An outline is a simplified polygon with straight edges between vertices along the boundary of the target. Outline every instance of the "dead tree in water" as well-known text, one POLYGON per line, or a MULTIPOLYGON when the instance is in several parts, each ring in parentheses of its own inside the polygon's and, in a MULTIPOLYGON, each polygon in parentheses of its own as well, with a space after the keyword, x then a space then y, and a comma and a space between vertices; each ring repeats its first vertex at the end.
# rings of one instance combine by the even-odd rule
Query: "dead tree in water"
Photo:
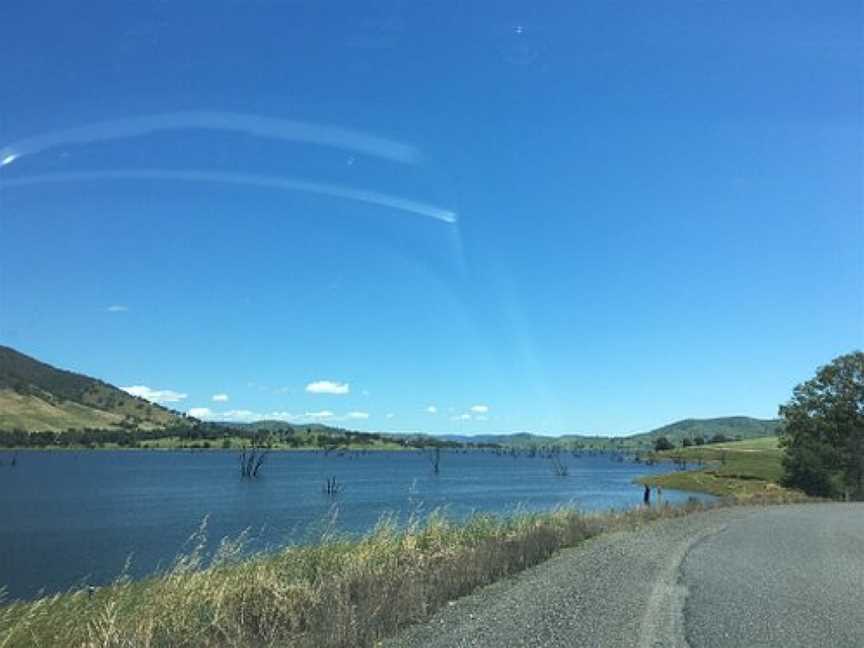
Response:
POLYGON ((249 479, 256 478, 265 458, 268 453, 266 450, 263 451, 253 448, 247 451, 245 448, 240 455, 241 479, 247 478, 249 479))
POLYGON ((322 489, 325 494, 332 497, 337 495, 343 490, 343 485, 338 483, 336 477, 326 479, 323 489, 322 489))
POLYGON ((430 461, 432 464, 433 473, 437 475, 440 469, 440 463, 441 451, 440 447, 435 447, 434 451, 430 457, 430 461))
POLYGON ((553 473, 558 477, 566 477, 569 471, 567 467, 560 459, 557 454, 553 454, 551 458, 552 464, 553 473))

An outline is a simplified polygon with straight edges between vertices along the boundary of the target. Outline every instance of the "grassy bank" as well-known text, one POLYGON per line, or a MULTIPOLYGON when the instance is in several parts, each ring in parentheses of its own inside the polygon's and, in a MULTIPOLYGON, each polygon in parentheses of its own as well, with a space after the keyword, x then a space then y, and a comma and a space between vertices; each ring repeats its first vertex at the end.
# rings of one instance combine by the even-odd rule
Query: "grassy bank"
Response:
POLYGON ((778 484, 783 472, 781 463, 783 450, 778 446, 778 437, 766 437, 743 441, 712 445, 695 446, 667 451, 658 454, 659 458, 671 461, 684 462, 688 465, 705 465, 697 470, 681 471, 643 477, 638 481, 651 486, 708 493, 720 496, 730 496, 742 500, 772 498, 793 498, 801 495, 782 487, 778 484))
POLYGON ((224 544, 212 566, 203 569, 200 549, 178 560, 170 571, 148 580, 136 582, 121 579, 89 596, 86 592, 71 592, 28 602, 0 606, 0 647, 47 646, 290 646, 327 647, 368 646, 408 624, 423 620, 447 602, 491 582, 541 562, 558 550, 610 530, 633 528, 650 520, 683 515, 704 508, 695 503, 680 508, 658 507, 601 515, 586 515, 570 509, 504 518, 479 516, 459 525, 436 515, 400 531, 387 521, 359 541, 332 535, 316 546, 287 548, 277 553, 241 559, 239 544, 224 544))

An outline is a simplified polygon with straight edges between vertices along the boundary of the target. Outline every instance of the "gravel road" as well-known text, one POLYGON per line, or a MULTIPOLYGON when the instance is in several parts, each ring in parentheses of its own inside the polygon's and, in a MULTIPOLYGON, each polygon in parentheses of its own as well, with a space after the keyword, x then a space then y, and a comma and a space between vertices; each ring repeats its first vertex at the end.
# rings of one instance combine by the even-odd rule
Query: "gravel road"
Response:
POLYGON ((605 535, 563 552, 539 566, 452 603, 426 623, 412 627, 382 645, 388 647, 474 647, 493 648, 526 647, 625 647, 648 648, 803 647, 862 648, 864 637, 864 504, 814 504, 790 506, 727 508, 654 523, 639 530, 605 535))

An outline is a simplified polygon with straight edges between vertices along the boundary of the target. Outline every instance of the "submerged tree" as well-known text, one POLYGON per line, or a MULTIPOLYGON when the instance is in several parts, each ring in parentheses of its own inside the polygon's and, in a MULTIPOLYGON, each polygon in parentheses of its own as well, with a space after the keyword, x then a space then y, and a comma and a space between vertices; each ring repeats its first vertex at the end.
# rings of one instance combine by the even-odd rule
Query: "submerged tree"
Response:
POLYGON ((430 461, 432 465, 433 473, 437 475, 440 470, 440 465, 441 451, 440 447, 435 447, 430 456, 430 461))
POLYGON ((556 453, 551 456, 552 470, 554 475, 558 477, 565 477, 568 475, 569 471, 568 467, 562 462, 557 453, 556 453))
POLYGON ((240 454, 239 461, 240 459, 241 479, 250 478, 248 479, 256 478, 266 456, 269 451, 253 448, 249 450, 244 449, 240 454))
POLYGON ((814 378, 795 387, 792 398, 778 409, 784 423, 780 437, 785 453, 783 460, 785 485, 799 488, 812 495, 828 497, 846 496, 864 500, 864 353, 858 351, 838 357, 829 364, 820 368, 814 378))

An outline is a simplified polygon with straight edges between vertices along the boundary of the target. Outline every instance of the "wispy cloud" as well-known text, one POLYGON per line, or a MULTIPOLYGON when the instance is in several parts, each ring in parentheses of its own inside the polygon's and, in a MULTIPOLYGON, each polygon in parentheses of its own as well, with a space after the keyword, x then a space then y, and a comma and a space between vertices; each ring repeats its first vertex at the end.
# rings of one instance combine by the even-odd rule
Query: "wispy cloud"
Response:
POLYGON ((211 399, 212 401, 217 402, 225 402, 229 401, 229 395, 225 393, 217 393, 219 394, 214 394, 211 399))
POLYGON ((129 311, 129 307, 125 305, 115 304, 107 307, 105 311, 113 313, 127 312, 129 311))
POLYGON ((307 393, 320 394, 342 395, 350 393, 350 384, 325 380, 313 382, 308 384, 305 389, 307 393))
POLYGON ((347 413, 345 418, 349 420, 364 420, 370 418, 370 413, 363 411, 352 411, 347 413))
POLYGON ((433 405, 428 405, 430 406, 427 406, 425 411, 431 414, 435 414, 439 411, 438 410, 437 406, 433 405))
POLYGON ((451 422, 452 421, 460 421, 471 420, 472 416, 470 414, 464 413, 463 414, 450 417, 451 422))
POLYGON ((187 398, 187 394, 168 389, 155 389, 142 385, 137 385, 120 388, 133 396, 137 396, 149 401, 157 403, 170 403, 182 401, 187 398))
POLYGON ((193 129, 238 132, 247 135, 276 140, 310 143, 405 163, 417 163, 420 157, 419 151, 411 145, 362 132, 321 124, 281 119, 251 114, 204 111, 189 111, 144 115, 94 123, 63 130, 51 131, 10 143, 0 150, 0 166, 11 164, 17 158, 60 146, 91 143, 140 136, 160 131, 193 129))
POLYGON ((474 405, 470 407, 470 411, 476 413, 481 414, 485 414, 489 412, 489 406, 481 404, 477 404, 479 405, 474 405))
POLYGON ((488 417, 484 415, 478 415, 474 417, 474 420, 477 421, 483 422, 488 421, 488 417))
POLYGON ((393 419, 395 416, 395 414, 391 412, 392 413, 387 413, 385 416, 386 419, 393 419))
POLYGON ((293 178, 201 170, 135 169, 115 169, 106 171, 90 171, 49 173, 26 176, 0 181, 0 188, 10 188, 38 185, 46 183, 104 180, 162 180, 200 182, 247 186, 285 191, 310 193, 375 205, 434 219, 450 224, 455 224, 459 217, 455 211, 397 196, 386 194, 371 190, 293 178))
POLYGON ((207 419, 212 417, 213 413, 209 408, 203 407, 197 407, 193 408, 190 408, 187 412, 188 415, 199 419, 207 419))

